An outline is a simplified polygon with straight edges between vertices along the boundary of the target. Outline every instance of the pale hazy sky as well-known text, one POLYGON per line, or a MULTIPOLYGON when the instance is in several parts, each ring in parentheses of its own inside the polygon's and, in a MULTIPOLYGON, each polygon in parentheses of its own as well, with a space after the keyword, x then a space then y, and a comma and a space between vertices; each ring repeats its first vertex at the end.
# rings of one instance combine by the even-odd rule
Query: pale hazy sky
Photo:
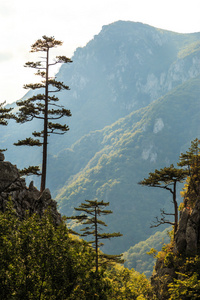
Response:
POLYGON ((23 88, 23 84, 30 83, 39 78, 33 75, 34 70, 23 67, 24 63, 30 60, 33 61, 37 60, 34 55, 29 53, 31 45, 38 39, 45 35, 52 36, 64 42, 62 47, 57 48, 55 55, 62 54, 71 57, 76 48, 85 46, 93 37, 101 31, 102 26, 120 20, 140 22, 160 28, 183 33, 200 32, 200 0, 93 0, 35 0, 31 1, 25 0, 0 0, 0 69, 0 102, 6 101, 11 102, 15 101, 22 97, 26 92, 23 88))

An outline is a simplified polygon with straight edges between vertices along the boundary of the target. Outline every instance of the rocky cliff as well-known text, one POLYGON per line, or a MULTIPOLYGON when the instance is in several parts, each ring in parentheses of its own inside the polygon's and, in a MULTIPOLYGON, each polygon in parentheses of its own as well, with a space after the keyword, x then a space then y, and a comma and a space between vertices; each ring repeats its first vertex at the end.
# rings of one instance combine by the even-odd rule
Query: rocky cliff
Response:
POLYGON ((190 209, 186 208, 182 211, 179 223, 179 227, 176 235, 175 242, 175 247, 174 249, 175 253, 180 253, 186 255, 200 255, 200 197, 198 197, 194 208, 191 212, 190 209))
MULTIPOLYGON (((151 281, 158 298, 159 299, 168 299, 168 284, 172 282, 175 279, 179 279, 183 280, 184 276, 182 274, 188 275, 188 273, 192 274, 195 272, 199 274, 199 265, 198 265, 200 254, 200 198, 198 195, 195 205, 193 209, 189 208, 184 208, 180 215, 180 218, 177 232, 176 232, 174 244, 172 243, 173 248, 169 251, 165 253, 164 260, 163 257, 158 259, 155 266, 155 271, 151 278, 151 281)), ((186 297, 181 299, 190 299, 186 297)))
POLYGON ((16 212, 21 220, 27 213, 31 214, 36 213, 41 216, 46 209, 49 207, 55 224, 59 224, 61 221, 61 215, 58 213, 56 201, 51 199, 51 195, 49 189, 45 189, 42 195, 34 186, 32 181, 29 186, 30 187, 26 187, 25 179, 21 178, 18 171, 17 167, 13 165, 9 162, 4 160, 4 154, 0 152, 0 211, 4 212, 6 208, 7 202, 10 199, 12 199, 16 212))

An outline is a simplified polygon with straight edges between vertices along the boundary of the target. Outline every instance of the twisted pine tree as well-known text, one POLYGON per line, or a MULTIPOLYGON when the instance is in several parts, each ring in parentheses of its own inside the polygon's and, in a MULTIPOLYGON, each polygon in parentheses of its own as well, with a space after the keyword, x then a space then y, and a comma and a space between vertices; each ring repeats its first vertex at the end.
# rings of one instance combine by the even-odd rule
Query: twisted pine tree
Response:
POLYGON ((53 63, 49 61, 49 53, 50 49, 62 45, 62 42, 57 40, 53 37, 42 36, 42 39, 37 40, 31 47, 31 52, 43 52, 45 56, 41 58, 45 59, 44 64, 42 61, 32 62, 27 62, 24 66, 36 69, 37 71, 36 75, 38 75, 42 77, 41 83, 32 84, 28 84, 23 87, 26 89, 39 90, 39 93, 25 100, 20 100, 16 102, 19 107, 19 112, 17 115, 17 123, 23 123, 28 122, 34 119, 38 119, 43 121, 43 129, 39 132, 34 131, 32 134, 35 138, 30 137, 23 140, 20 140, 13 145, 20 146, 24 145, 29 146, 43 146, 42 169, 41 174, 38 166, 30 166, 22 171, 22 175, 27 175, 32 174, 41 175, 41 193, 45 188, 46 183, 47 161, 47 147, 49 134, 65 134, 69 129, 67 125, 63 125, 55 121, 64 117, 72 116, 70 110, 66 109, 62 106, 58 104, 59 98, 54 95, 54 94, 63 90, 67 90, 70 88, 62 82, 56 80, 56 78, 51 78, 49 75, 49 69, 50 67, 59 63, 71 63, 72 61, 65 56, 57 56, 53 63))
POLYGON ((182 182, 186 178, 188 173, 187 170, 176 168, 175 168, 173 164, 169 167, 166 167, 162 169, 158 170, 156 169, 153 174, 153 172, 149 172, 149 177, 144 179, 144 180, 139 182, 140 185, 152 187, 156 187, 164 189, 169 191, 172 195, 172 201, 174 208, 174 212, 172 213, 167 213, 163 210, 161 210, 161 218, 156 217, 156 222, 153 223, 156 223, 150 227, 157 227, 163 224, 169 224, 174 226, 174 234, 176 233, 178 225, 178 205, 176 197, 176 192, 177 184, 178 182, 182 182), (174 220, 172 223, 170 220, 166 219, 166 216, 174 216, 174 220))
POLYGON ((89 243, 93 244, 95 252, 95 268, 97 274, 99 267, 99 265, 106 264, 109 262, 117 262, 121 263, 124 261, 120 257, 123 255, 110 255, 102 253, 99 253, 99 247, 105 244, 101 243, 100 244, 100 240, 105 239, 109 239, 115 237, 119 237, 123 235, 120 233, 100 233, 102 226, 107 226, 105 222, 99 219, 98 216, 103 215, 107 215, 112 213, 112 211, 104 209, 105 207, 109 205, 109 202, 100 201, 94 200, 85 200, 85 203, 81 203, 79 207, 74 210, 82 212, 85 214, 78 216, 70 217, 67 219, 73 219, 77 221, 77 222, 87 226, 80 230, 84 233, 80 235, 84 237, 92 235, 95 238, 89 243), (98 260, 101 259, 101 262, 98 260))

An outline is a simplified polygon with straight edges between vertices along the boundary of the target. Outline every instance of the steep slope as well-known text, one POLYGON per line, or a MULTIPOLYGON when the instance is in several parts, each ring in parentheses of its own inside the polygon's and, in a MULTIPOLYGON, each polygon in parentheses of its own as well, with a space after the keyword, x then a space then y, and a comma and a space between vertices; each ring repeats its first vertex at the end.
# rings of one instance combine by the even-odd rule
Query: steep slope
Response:
POLYGON ((166 228, 163 232, 158 231, 153 235, 150 236, 147 240, 139 242, 139 243, 129 248, 123 255, 125 262, 124 266, 130 269, 132 269, 132 268, 140 273, 144 273, 147 277, 151 276, 156 259, 151 255, 147 254, 152 248, 160 252, 163 246, 163 245, 170 242, 170 239, 168 235, 170 228, 166 228))
MULTIPOLYGON (((56 199, 59 203, 61 212, 69 216, 73 213, 73 209, 86 199, 103 199, 110 202, 110 207, 113 211, 113 215, 106 220, 109 230, 123 233, 123 238, 110 242, 105 246, 106 251, 111 250, 118 252, 123 252, 136 243, 147 238, 156 230, 148 228, 154 217, 160 214, 160 208, 164 208, 171 212, 171 194, 166 191, 160 191, 139 186, 138 182, 148 176, 148 172, 178 162, 180 152, 185 151, 190 145, 190 141, 200 135, 199 113, 200 109, 200 81, 199 77, 179 86, 165 96, 152 103, 147 107, 132 113, 100 131, 92 132, 78 142, 70 149, 60 152, 54 164, 52 160, 50 175, 56 167, 62 174, 59 179, 61 182, 71 174, 72 174, 58 193, 56 199), (76 173, 69 169, 81 169, 76 173), (81 164, 78 157, 85 166, 81 168, 81 164)), ((57 174, 50 181, 53 185, 57 174)))
MULTIPOLYGON (((164 95, 178 85, 200 74, 200 60, 199 43, 200 33, 188 34, 180 34, 158 29, 141 23, 119 21, 103 27, 100 33, 93 38, 84 48, 78 48, 75 52, 70 65, 63 65, 57 75, 58 79, 69 85, 71 90, 58 94, 61 104, 72 111, 72 117, 65 120, 70 127, 70 131, 64 136, 54 136, 50 138, 49 149, 49 154, 54 155, 64 149, 69 147, 83 136, 91 131, 101 129, 134 111, 142 107, 146 107, 151 102, 164 95)), ((11 122, 7 128, 1 128, 1 138, 2 148, 8 148, 7 157, 10 161, 17 164, 19 168, 29 165, 34 160, 35 164, 40 163, 41 150, 31 149, 25 147, 15 148, 12 143, 29 136, 33 130, 40 131, 42 124, 37 122, 21 125, 11 122)), ((32 90, 25 97, 32 96, 32 90)), ((67 36, 62 39, 67 42, 67 36)))

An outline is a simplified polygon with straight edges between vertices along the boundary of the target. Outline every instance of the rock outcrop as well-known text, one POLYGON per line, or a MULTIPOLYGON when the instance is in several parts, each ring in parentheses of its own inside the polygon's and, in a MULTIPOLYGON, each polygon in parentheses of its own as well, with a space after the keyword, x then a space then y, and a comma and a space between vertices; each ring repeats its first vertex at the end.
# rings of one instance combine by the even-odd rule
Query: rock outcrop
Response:
POLYGON ((189 209, 185 208, 181 214, 178 228, 175 239, 175 243, 174 252, 189 255, 193 255, 200 254, 200 197, 197 197, 197 199, 194 207, 192 211, 190 213, 189 209))
POLYGON ((0 152, 0 211, 4 212, 6 208, 8 199, 12 199, 15 209, 17 214, 20 219, 24 218, 25 214, 29 213, 30 215, 36 213, 41 216, 48 207, 50 210, 55 224, 59 224, 61 221, 61 216, 57 209, 57 204, 55 200, 51 199, 51 194, 49 189, 45 189, 42 194, 34 186, 32 181, 29 186, 30 187, 26 187, 25 179, 21 178, 17 167, 13 165, 9 162, 4 160, 4 154, 0 152))
MULTIPOLYGON (((174 247, 170 252, 166 253, 165 258, 158 259, 155 266, 155 270, 151 278, 151 282, 158 299, 168 299, 168 284, 173 282, 174 278, 181 279, 181 275, 179 273, 183 272, 183 267, 188 257, 193 257, 196 255, 200 256, 200 196, 198 196, 195 203, 194 209, 184 208, 180 215, 180 221, 179 219, 178 229, 175 235, 174 247)), ((187 272, 189 269, 191 273, 196 272, 195 265, 187 266, 187 272)))

